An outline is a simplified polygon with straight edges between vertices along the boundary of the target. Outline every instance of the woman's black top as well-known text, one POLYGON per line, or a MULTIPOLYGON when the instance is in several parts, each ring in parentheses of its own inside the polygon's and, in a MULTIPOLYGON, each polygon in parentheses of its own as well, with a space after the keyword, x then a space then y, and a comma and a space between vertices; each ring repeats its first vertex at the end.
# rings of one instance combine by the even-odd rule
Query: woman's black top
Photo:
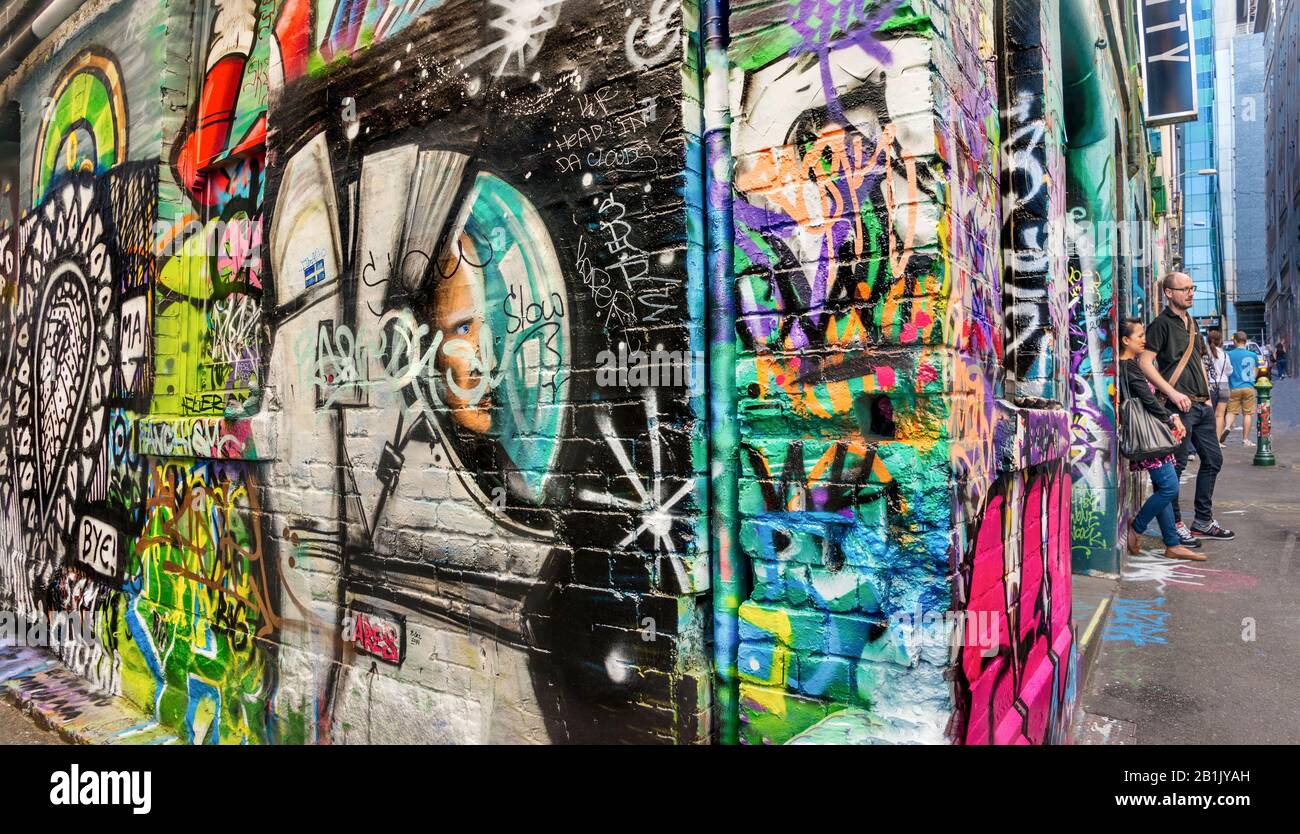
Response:
POLYGON ((1148 381, 1136 359, 1125 359, 1119 363, 1121 373, 1125 374, 1128 389, 1130 396, 1141 400, 1146 410, 1158 419, 1172 427, 1172 413, 1162 404, 1153 391, 1153 387, 1148 381))

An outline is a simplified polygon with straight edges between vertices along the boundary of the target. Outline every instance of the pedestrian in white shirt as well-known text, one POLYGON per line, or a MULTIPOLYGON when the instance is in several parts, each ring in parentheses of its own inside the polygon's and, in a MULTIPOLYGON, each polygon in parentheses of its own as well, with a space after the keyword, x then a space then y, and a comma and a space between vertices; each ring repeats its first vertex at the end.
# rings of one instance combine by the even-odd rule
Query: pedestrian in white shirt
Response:
POLYGON ((1225 414, 1229 398, 1229 378, 1231 367, 1227 353, 1223 348, 1223 335, 1221 330, 1213 330, 1208 333, 1208 350, 1203 357, 1210 387, 1211 402, 1215 409, 1216 423, 1216 437, 1223 437, 1224 433, 1225 414))

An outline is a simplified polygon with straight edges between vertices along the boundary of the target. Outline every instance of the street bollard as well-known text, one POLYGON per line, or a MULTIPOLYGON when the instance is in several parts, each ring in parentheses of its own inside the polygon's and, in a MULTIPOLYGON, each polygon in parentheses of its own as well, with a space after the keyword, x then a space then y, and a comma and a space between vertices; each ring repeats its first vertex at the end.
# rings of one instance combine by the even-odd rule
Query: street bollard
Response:
POLYGON ((1257 418, 1257 428, 1258 438, 1256 451, 1252 463, 1257 466, 1274 466, 1276 461, 1271 449, 1271 409, 1270 400, 1272 384, 1269 379, 1267 368, 1261 360, 1260 369, 1255 385, 1258 397, 1257 418))

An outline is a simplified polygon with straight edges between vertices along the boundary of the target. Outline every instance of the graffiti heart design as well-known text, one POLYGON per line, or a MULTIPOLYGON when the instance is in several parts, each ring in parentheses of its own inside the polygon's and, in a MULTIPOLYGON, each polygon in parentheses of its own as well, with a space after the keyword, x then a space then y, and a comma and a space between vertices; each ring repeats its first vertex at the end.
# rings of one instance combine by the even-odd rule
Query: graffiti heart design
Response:
MULTIPOLYGON (((38 395, 33 402, 36 444, 37 484, 43 523, 48 521, 55 504, 53 497, 67 474, 66 466, 73 439, 72 435, 82 418, 88 389, 92 342, 92 316, 85 278, 75 263, 64 263, 48 278, 42 306, 37 318, 36 363, 36 383, 38 395)), ((71 486, 75 491, 75 473, 71 486)))
POLYGON ((0 506, 18 506, 23 549, 31 558, 33 590, 49 583, 72 542, 76 523, 75 506, 84 499, 102 448, 112 370, 112 345, 116 330, 111 244, 103 208, 103 179, 81 173, 65 179, 24 222, 22 262, 25 283, 9 313, 8 332, 17 334, 14 357, 0 388, 13 410, 7 425, 0 425, 0 439, 14 474, 0 490, 0 506))

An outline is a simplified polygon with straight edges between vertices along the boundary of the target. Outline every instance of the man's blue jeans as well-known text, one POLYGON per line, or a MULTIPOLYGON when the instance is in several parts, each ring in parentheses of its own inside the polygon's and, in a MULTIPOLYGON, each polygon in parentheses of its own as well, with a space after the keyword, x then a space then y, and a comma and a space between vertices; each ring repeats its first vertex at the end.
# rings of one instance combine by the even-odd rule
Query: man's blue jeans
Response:
POLYGON ((1133 529, 1140 533, 1149 525, 1153 518, 1158 522, 1163 542, 1167 547, 1177 546, 1181 540, 1175 525, 1172 502, 1179 494, 1179 478, 1175 465, 1171 463, 1166 463, 1159 468, 1149 471, 1154 491, 1142 506, 1132 522, 1133 529))

